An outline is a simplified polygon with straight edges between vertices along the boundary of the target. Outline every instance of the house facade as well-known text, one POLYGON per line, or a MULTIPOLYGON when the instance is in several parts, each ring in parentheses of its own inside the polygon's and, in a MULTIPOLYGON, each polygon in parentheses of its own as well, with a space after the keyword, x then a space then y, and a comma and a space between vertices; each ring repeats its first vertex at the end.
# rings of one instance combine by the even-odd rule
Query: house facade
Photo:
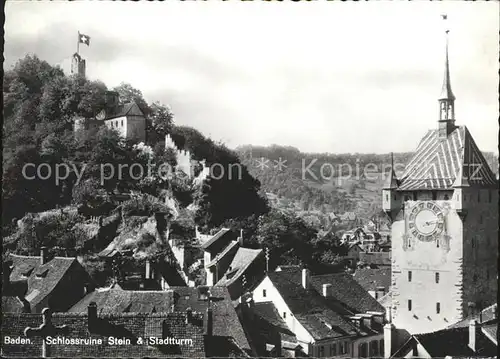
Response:
POLYGON ((272 303, 282 320, 294 335, 302 350, 310 356, 319 357, 365 357, 381 355, 383 351, 383 334, 384 312, 375 311, 384 309, 346 273, 322 276, 311 276, 307 269, 301 270, 285 270, 269 273, 264 279, 251 293, 256 304, 272 303), (346 298, 352 298, 357 304, 352 305, 346 298), (351 287, 346 293, 346 285, 351 287), (343 295, 338 294, 345 291, 343 295))

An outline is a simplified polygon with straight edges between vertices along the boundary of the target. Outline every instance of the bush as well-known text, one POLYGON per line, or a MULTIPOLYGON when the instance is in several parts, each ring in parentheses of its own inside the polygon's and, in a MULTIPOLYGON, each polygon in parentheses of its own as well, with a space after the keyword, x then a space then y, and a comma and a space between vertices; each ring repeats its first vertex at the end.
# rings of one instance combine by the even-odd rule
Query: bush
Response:
POLYGON ((157 198, 151 195, 143 194, 136 198, 131 199, 123 203, 122 207, 123 209, 123 214, 126 216, 151 216, 158 212, 167 212, 168 208, 165 204, 157 198))

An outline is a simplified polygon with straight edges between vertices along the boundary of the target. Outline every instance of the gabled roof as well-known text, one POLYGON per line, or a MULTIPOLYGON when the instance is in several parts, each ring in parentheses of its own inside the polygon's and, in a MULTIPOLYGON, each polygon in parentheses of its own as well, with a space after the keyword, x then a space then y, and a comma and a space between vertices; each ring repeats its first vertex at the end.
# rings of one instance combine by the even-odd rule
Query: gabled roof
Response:
POLYGON ((129 116, 144 116, 144 113, 134 101, 131 102, 123 105, 120 105, 110 111, 109 110, 105 111, 104 121, 109 120, 120 117, 129 116))
POLYGON ((236 251, 238 250, 239 244, 237 241, 232 241, 221 253, 217 254, 213 260, 204 266, 207 268, 211 267, 215 265, 221 260, 227 256, 231 255, 235 255, 236 251))
POLYGON ((415 190, 451 189, 458 175, 462 170, 463 176, 472 185, 493 187, 497 185, 496 179, 487 162, 475 143, 466 126, 455 127, 445 140, 439 140, 438 130, 430 130, 420 142, 414 155, 406 167, 405 171, 401 178, 399 191, 415 190))
MULTIPOLYGON (((51 322, 56 326, 66 325, 65 337, 69 338, 90 339, 102 339, 102 345, 96 344, 54 345, 50 346, 51 356, 56 357, 191 357, 198 358, 212 355, 206 346, 203 328, 203 313, 193 313, 194 320, 186 325, 186 313, 176 313, 138 314, 125 313, 112 315, 100 315, 94 330, 89 331, 87 314, 67 313, 53 313, 51 322), (170 345, 166 346, 150 345, 109 345, 106 339, 112 336, 118 338, 129 338, 133 344, 139 337, 146 338, 150 336, 162 338, 165 329, 169 337, 191 339, 193 345, 170 345)), ((17 314, 5 313, 2 319, 2 334, 13 337, 24 337, 24 331, 26 327, 34 328, 42 325, 42 314, 17 314)), ((2 354, 7 357, 42 357, 42 337, 37 337, 31 338, 32 344, 24 346, 21 352, 19 345, 2 345, 2 354)), ((219 347, 219 353, 223 351, 219 347)))
POLYGON ((384 312, 385 310, 353 277, 353 276, 344 272, 336 273, 312 276, 311 281, 318 292, 321 293, 323 284, 331 284, 331 296, 341 305, 346 309, 354 313, 365 313, 368 311, 384 312))
POLYGON ((223 228, 217 232, 214 236, 207 241, 201 245, 201 248, 206 251, 210 251, 210 248, 223 237, 228 233, 230 232, 230 229, 226 228, 223 228))
POLYGON ((314 339, 318 340, 355 335, 358 333, 353 324, 335 311, 331 309, 327 301, 314 289, 305 290, 297 280, 296 271, 282 271, 278 272, 272 272, 267 275, 295 317, 314 339))
POLYGON ((468 327, 471 320, 475 320, 479 322, 477 323, 482 323, 487 322, 493 320, 498 317, 497 316, 497 303, 494 303, 494 304, 484 309, 479 313, 468 317, 461 321, 449 326, 448 328, 468 327))
MULTIPOLYGON (((119 288, 102 291, 95 291, 89 294, 68 311, 72 313, 86 313, 88 306, 91 302, 96 302, 99 313, 104 314, 137 313, 154 313, 180 311, 185 311, 189 308, 196 312, 205 312, 209 305, 208 300, 200 297, 200 288, 184 287, 172 287, 166 291, 135 291, 123 290, 119 288)), ((204 287, 209 291, 212 298, 210 305, 213 310, 213 332, 215 336, 233 336, 237 344, 244 349, 250 348, 246 337, 233 306, 227 287, 204 287)))
POLYGON ((469 341, 469 327, 465 328, 447 329, 431 333, 415 335, 417 340, 433 358, 449 356, 459 356, 463 357, 478 356, 497 356, 497 346, 488 339, 478 328, 477 332, 476 343, 477 348, 474 352, 468 345, 469 341))
POLYGON ((257 257, 263 253, 262 249, 254 249, 239 247, 230 265, 231 271, 226 272, 222 278, 217 282, 216 286, 230 286, 234 282, 239 279, 241 275, 245 273, 246 269, 257 259, 257 257))
POLYGON ((391 256, 392 256, 391 252, 363 252, 361 253, 360 254, 360 260, 368 264, 371 264, 383 266, 390 266, 391 264, 391 256))
POLYGON ((384 267, 382 268, 365 268, 357 269, 353 276, 356 281, 367 291, 375 291, 379 287, 383 287, 386 292, 390 289, 391 281, 391 267, 384 267))
POLYGON ((81 266, 75 258, 56 257, 42 265, 40 256, 24 256, 11 254, 10 259, 12 262, 12 271, 10 277, 10 282, 17 282, 26 281, 27 285, 27 290, 25 294, 26 299, 29 301, 32 308, 45 299, 56 287, 63 279, 71 267, 81 266))

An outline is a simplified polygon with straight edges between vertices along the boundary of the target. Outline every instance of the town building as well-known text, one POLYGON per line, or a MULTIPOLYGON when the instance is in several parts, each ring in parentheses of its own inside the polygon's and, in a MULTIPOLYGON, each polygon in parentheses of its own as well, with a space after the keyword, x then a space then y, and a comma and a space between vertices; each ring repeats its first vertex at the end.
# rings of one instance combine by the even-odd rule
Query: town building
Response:
MULTIPOLYGON (((309 269, 299 269, 292 268, 268 273, 264 279, 252 292, 252 298, 256 306, 268 312, 266 319, 277 322, 278 318, 272 319, 278 312, 281 319, 280 330, 282 337, 281 350, 300 350, 312 357, 366 357, 380 356, 383 351, 383 332, 384 316, 383 307, 372 297, 347 273, 338 273, 322 275, 311 275, 309 269), (287 325, 284 329, 281 321, 287 325)), ((268 345, 276 347, 277 342, 272 342, 268 345)))
POLYGON ((154 313, 124 313, 102 314, 95 302, 90 302, 84 313, 52 313, 48 308, 43 310, 41 315, 4 313, 2 320, 2 357, 165 357, 180 358, 229 357, 238 358, 250 356, 236 342, 232 336, 214 336, 214 315, 210 307, 201 313, 190 309, 182 312, 154 313), (24 340, 24 345, 10 343, 10 338, 24 340))
POLYGON ((223 286, 227 287, 233 300, 237 300, 242 294, 251 289, 260 282, 265 275, 266 265, 265 255, 262 249, 257 249, 245 248, 243 245, 243 235, 241 232, 239 237, 232 231, 226 228, 223 228, 200 246, 204 251, 204 265, 206 273, 206 284, 210 286, 223 286))
POLYGON ((92 279, 76 258, 56 257, 50 259, 47 248, 43 247, 40 256, 26 256, 10 254, 8 262, 4 263, 2 301, 2 312, 11 312, 40 313, 45 307, 55 311, 66 311, 93 289, 92 279))
POLYGON ((389 265, 388 267, 376 268, 361 268, 357 269, 353 275, 353 278, 373 297, 377 300, 381 299, 384 296, 389 292, 391 284, 391 268, 389 265))
POLYGON ((248 354, 252 354, 252 349, 234 307, 227 288, 223 287, 209 287, 203 286, 195 288, 187 287, 172 287, 167 290, 145 291, 124 290, 118 286, 102 290, 97 290, 89 294, 70 309, 69 313, 85 313, 90 303, 95 303, 98 309, 98 313, 105 315, 122 315, 126 313, 130 313, 154 315, 154 313, 174 313, 191 311, 205 314, 208 309, 212 314, 212 336, 219 338, 232 338, 238 346, 248 354))
POLYGON ((437 128, 428 131, 421 141, 401 177, 397 178, 393 166, 382 190, 383 209, 393 221, 391 237, 392 247, 392 323, 398 328, 403 328, 414 334, 438 331, 466 317, 473 311, 487 307, 497 301, 498 205, 498 182, 468 129, 455 123, 455 98, 451 86, 448 53, 448 40, 446 40, 444 81, 441 94, 438 99, 439 108, 437 128))
POLYGON ((134 101, 124 104, 120 104, 119 94, 114 91, 107 91, 105 96, 105 107, 99 112, 95 118, 88 118, 78 117, 74 119, 74 132, 82 129, 87 130, 104 126, 117 131, 123 139, 135 141, 137 143, 146 143, 146 118, 144 113, 134 101))
POLYGON ((497 335, 498 321, 496 318, 487 322, 480 323, 475 320, 469 322, 468 326, 444 329, 436 332, 412 335, 410 339, 399 349, 394 354, 391 358, 453 358, 476 357, 496 357, 498 352, 498 339, 497 335))

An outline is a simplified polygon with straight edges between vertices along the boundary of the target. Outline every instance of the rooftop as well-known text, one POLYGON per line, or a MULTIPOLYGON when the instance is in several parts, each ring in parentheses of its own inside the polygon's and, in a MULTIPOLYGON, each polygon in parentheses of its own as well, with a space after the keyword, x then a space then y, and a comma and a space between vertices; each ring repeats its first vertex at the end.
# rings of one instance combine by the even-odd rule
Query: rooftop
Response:
POLYGON ((381 268, 362 268, 356 270, 353 276, 356 281, 367 291, 375 291, 379 287, 385 287, 386 292, 390 289, 391 281, 391 267, 383 267, 381 268))
POLYGON ((458 173, 462 172, 470 185, 497 186, 497 181, 487 162, 475 143, 466 126, 459 126, 453 132, 449 134, 446 140, 440 140, 437 129, 429 131, 420 142, 414 155, 406 167, 398 189, 403 191, 422 189, 451 189, 458 173))

